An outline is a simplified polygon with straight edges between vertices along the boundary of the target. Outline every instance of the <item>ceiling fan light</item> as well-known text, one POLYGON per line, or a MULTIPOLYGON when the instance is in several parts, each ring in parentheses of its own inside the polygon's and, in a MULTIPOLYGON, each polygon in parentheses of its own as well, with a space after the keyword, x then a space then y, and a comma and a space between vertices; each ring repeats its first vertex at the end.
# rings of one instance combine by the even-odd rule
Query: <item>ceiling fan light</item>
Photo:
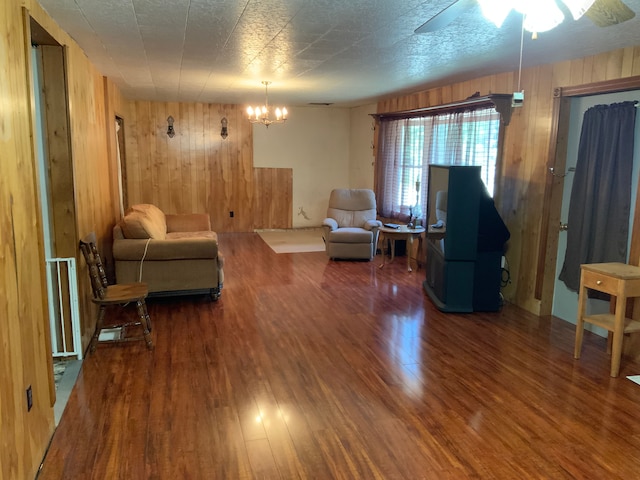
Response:
POLYGON ((561 24, 564 19, 564 16, 561 10, 559 9, 554 0, 538 0, 536 3, 530 2, 525 12, 524 25, 523 25, 526 30, 532 32, 544 32, 552 29, 561 24))
POLYGON ((484 17, 488 20, 495 24, 497 28, 500 28, 511 10, 512 9, 509 3, 502 0, 478 0, 484 17))
POLYGON ((522 14, 528 13, 527 12, 527 10, 531 8, 536 8, 534 7, 530 7, 530 5, 531 1, 527 0, 512 0, 505 2, 511 4, 511 7, 518 12, 522 14))
POLYGON ((595 2, 595 0, 563 0, 563 2, 567 7, 570 11, 574 19, 577 20, 583 16, 586 12, 595 2))

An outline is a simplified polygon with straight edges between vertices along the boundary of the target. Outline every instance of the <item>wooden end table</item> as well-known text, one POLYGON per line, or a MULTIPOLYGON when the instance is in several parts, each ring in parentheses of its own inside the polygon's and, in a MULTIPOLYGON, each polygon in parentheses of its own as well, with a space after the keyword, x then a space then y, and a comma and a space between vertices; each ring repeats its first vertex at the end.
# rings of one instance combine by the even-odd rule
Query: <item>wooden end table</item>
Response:
POLYGON ((581 264, 581 273, 576 331, 574 353, 574 358, 580 358, 582 344, 584 323, 587 322, 605 329, 609 332, 608 339, 608 351, 612 346, 610 377, 617 377, 619 373, 623 339, 624 335, 628 333, 640 332, 640 321, 626 318, 626 312, 627 298, 640 297, 640 267, 621 263, 581 264), (615 299, 615 313, 590 315, 586 313, 587 289, 592 289, 612 295, 615 299))
MULTIPOLYGON (((418 252, 422 252, 422 235, 425 231, 424 227, 409 228, 405 225, 402 225, 398 228, 380 227, 379 231, 382 239, 390 240, 391 248, 390 261, 393 262, 395 255, 395 240, 403 240, 407 241, 407 268, 408 272, 412 272, 411 263, 411 256, 413 241, 417 236, 419 243, 418 252)), ((385 266, 387 257, 385 254, 383 248, 383 261, 379 268, 383 268, 385 266)))

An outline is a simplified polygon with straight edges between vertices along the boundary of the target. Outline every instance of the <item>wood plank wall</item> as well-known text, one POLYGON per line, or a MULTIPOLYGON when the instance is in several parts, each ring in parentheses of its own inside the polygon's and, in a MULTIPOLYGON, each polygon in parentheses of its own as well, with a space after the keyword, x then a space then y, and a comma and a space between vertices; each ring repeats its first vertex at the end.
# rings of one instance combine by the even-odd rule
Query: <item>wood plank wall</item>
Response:
MULTIPOLYGON (((514 110, 511 122, 506 131, 500 181, 496 198, 496 205, 511 232, 507 253, 511 274, 511 283, 504 291, 506 299, 536 314, 540 312, 540 301, 535 298, 535 287, 538 249, 545 180, 548 170, 548 156, 552 116, 553 88, 586 84, 599 81, 623 78, 640 74, 640 47, 632 47, 574 60, 539 66, 523 70, 521 87, 525 92, 524 106, 514 110)), ((496 93, 510 93, 517 89, 517 72, 508 72, 430 89, 407 95, 382 100, 378 104, 378 113, 397 111, 430 106, 461 100, 479 90, 481 94, 496 93)))
MULTIPOLYGON (((33 143, 33 111, 30 75, 30 15, 61 45, 65 45, 65 69, 69 95, 71 148, 74 172, 72 184, 75 191, 73 227, 65 233, 70 240, 59 239, 61 251, 76 255, 78 260, 81 309, 85 345, 94 327, 95 312, 89 298, 88 275, 75 245, 76 237, 94 229, 101 240, 111 237, 111 229, 114 223, 112 189, 109 171, 114 160, 109 153, 106 140, 108 134, 105 122, 105 94, 103 78, 72 39, 54 23, 35 0, 4 0, 0 9, 0 109, 3 113, 0 122, 0 247, 0 271, 2 290, 0 298, 0 387, 0 480, 34 478, 54 429, 52 398, 49 387, 51 377, 45 278, 41 217, 38 196, 37 173, 33 143), (25 391, 29 385, 33 390, 33 408, 27 412, 25 391)), ((64 212, 57 212, 59 220, 64 212)))
POLYGON ((210 215, 213 229, 220 232, 245 232, 260 228, 290 228, 292 224, 292 169, 253 169, 253 142, 252 125, 244 118, 242 107, 238 105, 133 101, 128 104, 125 120, 126 157, 124 161, 128 206, 139 203, 152 203, 167 213, 206 213, 210 215), (223 140, 220 135, 222 117, 228 119, 228 137, 223 140), (170 114, 174 119, 175 137, 169 138, 166 134, 170 114))
MULTIPOLYGON (((105 85, 102 77, 89 63, 82 51, 69 50, 67 74, 68 87, 72 114, 71 123, 72 152, 74 163, 74 177, 77 238, 82 238, 92 231, 96 233, 100 249, 109 263, 112 231, 115 222, 114 213, 118 209, 112 196, 111 171, 115 159, 109 156, 107 137, 115 135, 115 128, 111 122, 106 123, 105 85)), ((84 260, 75 245, 77 259, 83 344, 86 348, 95 327, 95 306, 90 300, 92 296, 88 272, 84 260)))
POLYGON ((21 6, 18 2, 11 1, 0 8, 0 109, 2 116, 0 123, 0 217, 0 283, 2 290, 0 297, 0 402, 0 479, 33 478, 53 428, 53 416, 51 410, 46 342, 44 342, 45 304, 42 300, 44 282, 42 266, 43 245, 39 240, 41 232, 38 216, 37 188, 33 146, 31 140, 31 109, 29 84, 26 80, 30 61, 28 45, 28 22, 24 21, 21 6), (32 389, 34 405, 31 411, 27 411, 25 391, 30 385, 32 389))

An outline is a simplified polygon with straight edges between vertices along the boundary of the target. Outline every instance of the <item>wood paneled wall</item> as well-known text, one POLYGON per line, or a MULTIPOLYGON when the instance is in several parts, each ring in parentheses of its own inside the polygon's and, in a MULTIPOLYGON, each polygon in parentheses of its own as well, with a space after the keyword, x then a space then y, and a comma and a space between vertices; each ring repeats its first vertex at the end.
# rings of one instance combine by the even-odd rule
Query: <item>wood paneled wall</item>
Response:
POLYGON ((2 293, 0 297, 0 466, 0 480, 34 478, 54 429, 54 423, 50 382, 51 377, 48 320, 41 218, 34 147, 33 109, 30 74, 30 14, 64 49, 64 63, 68 92, 73 180, 69 184, 73 187, 75 196, 73 226, 58 242, 62 252, 74 254, 78 257, 81 310, 85 343, 94 326, 94 309, 89 299, 88 276, 83 261, 79 259, 75 238, 94 229, 101 239, 110 238, 114 208, 109 173, 113 160, 107 149, 107 128, 105 124, 105 92, 102 77, 71 38, 54 23, 35 0, 3 0, 0 16, 0 149, 2 156, 0 163, 0 270, 2 293), (27 412, 26 390, 30 385, 33 393, 33 408, 27 412))
POLYGON ((293 169, 287 168, 254 168, 254 185, 255 189, 254 206, 254 214, 253 227, 256 229, 268 229, 291 228, 292 218, 292 188, 283 190, 282 186, 292 186, 293 182, 293 169))
POLYGON ((27 77, 30 52, 27 48, 28 24, 24 19, 20 3, 11 0, 0 8, 0 120, 0 221, 0 289, 0 392, 0 479, 33 478, 53 428, 53 418, 50 402, 48 367, 44 328, 45 318, 43 295, 44 279, 42 265, 43 246, 40 237, 39 211, 33 146, 31 140, 31 125, 30 92, 27 77), (25 391, 30 385, 32 389, 34 405, 31 411, 27 410, 25 391))
POLYGON ((292 174, 290 169, 261 169, 258 173, 253 166, 253 141, 252 126, 243 116, 242 106, 236 105, 136 101, 129 103, 125 119, 126 157, 124 161, 128 206, 139 203, 153 203, 167 213, 206 213, 210 215, 213 229, 220 232, 245 232, 260 228, 290 228, 292 223, 292 174), (170 115, 174 118, 175 137, 167 137, 167 119, 170 115), (222 117, 228 120, 228 137, 223 140, 220 135, 222 117))
MULTIPOLYGON (((540 312, 540 301, 535 298, 535 289, 538 246, 541 237, 540 226, 545 182, 549 166, 548 157, 552 116, 553 88, 558 87, 575 86, 599 81, 623 78, 640 74, 640 46, 627 48, 579 59, 540 66, 523 70, 521 87, 525 92, 524 106, 514 110, 510 125, 506 128, 501 177, 496 198, 496 204, 511 232, 507 253, 511 274, 511 284, 504 289, 506 299, 536 314, 540 312)), ((380 101, 378 105, 378 113, 404 110, 429 106, 461 100, 479 90, 481 94, 496 93, 512 93, 517 87, 517 72, 509 72, 475 79, 380 101)))
MULTIPOLYGON (((111 173, 114 158, 109 155, 108 138, 115 135, 115 128, 111 122, 106 123, 105 85, 103 78, 92 66, 80 50, 69 50, 68 63, 68 86, 71 108, 71 123, 72 153, 74 164, 74 179, 77 238, 82 238, 92 231, 96 232, 100 248, 108 262, 111 257, 110 249, 113 226, 116 220, 114 216, 116 199, 112 196, 111 173)), ((90 300, 92 296, 88 272, 84 261, 75 244, 78 269, 80 308, 81 306, 83 346, 87 346, 95 327, 95 307, 90 300)))

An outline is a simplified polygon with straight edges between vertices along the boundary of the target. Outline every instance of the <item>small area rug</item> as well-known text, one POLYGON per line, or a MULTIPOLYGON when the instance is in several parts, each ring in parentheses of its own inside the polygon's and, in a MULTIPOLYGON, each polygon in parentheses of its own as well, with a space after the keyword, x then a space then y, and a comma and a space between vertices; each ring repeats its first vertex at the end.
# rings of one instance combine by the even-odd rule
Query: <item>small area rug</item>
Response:
POLYGON ((257 232, 266 244, 276 253, 295 253, 316 252, 325 250, 324 242, 322 238, 322 228, 305 228, 303 229, 273 230, 258 230, 257 232))

